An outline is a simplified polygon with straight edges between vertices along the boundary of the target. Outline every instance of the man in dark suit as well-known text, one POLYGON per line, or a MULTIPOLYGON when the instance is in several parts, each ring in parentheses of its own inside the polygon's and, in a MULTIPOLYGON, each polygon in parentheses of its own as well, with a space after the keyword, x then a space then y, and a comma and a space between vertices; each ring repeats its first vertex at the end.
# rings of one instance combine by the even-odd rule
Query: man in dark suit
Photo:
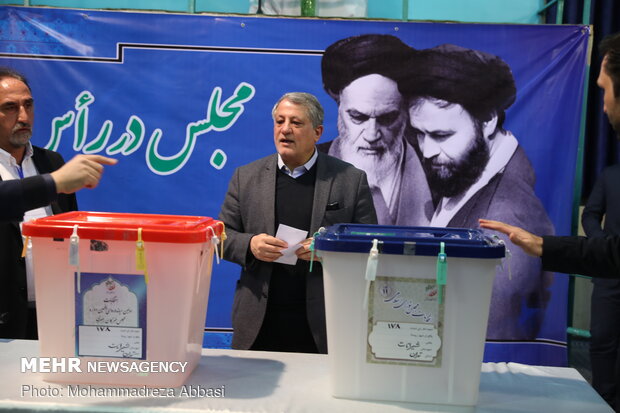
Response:
MULTIPOLYGON (((518 227, 509 225, 499 221, 480 219, 481 227, 501 232, 509 236, 510 240, 530 255, 542 258, 542 266, 546 270, 587 275, 598 278, 608 278, 610 282, 620 279, 620 237, 618 233, 617 202, 618 192, 616 186, 620 175, 617 166, 606 170, 602 178, 597 182, 587 209, 584 213, 584 227, 589 237, 538 236, 518 227), (605 230, 600 228, 601 211, 611 215, 606 219, 605 230), (601 201, 603 191, 612 198, 605 202, 601 201), (600 202, 607 204, 597 206, 600 202)), ((607 345, 612 348, 607 350, 608 356, 599 358, 597 344, 594 340, 594 354, 591 350, 593 373, 593 386, 617 412, 620 411, 619 393, 617 389, 618 381, 617 372, 618 325, 601 315, 597 320, 593 310, 592 328, 596 329, 603 324, 611 336, 607 345)), ((599 46, 600 52, 604 56, 597 83, 604 92, 604 110, 612 127, 620 138, 620 32, 605 38, 599 46)), ((601 286, 610 303, 614 301, 614 291, 607 291, 601 286)), ((593 292, 593 308, 601 303, 594 302, 597 298, 593 292)), ((613 320, 617 320, 617 315, 607 314, 613 320)))
MULTIPOLYGON (((101 165, 92 158, 86 157, 76 159, 62 171, 56 171, 63 166, 64 162, 60 154, 31 145, 32 127, 34 119, 34 101, 26 79, 20 73, 8 68, 0 68, 0 174, 3 218, 0 223, 0 338, 37 339, 36 316, 32 288, 27 281, 27 277, 32 278, 32 269, 22 257, 23 243, 20 226, 22 218, 29 219, 78 209, 75 195, 63 194, 54 197, 53 192, 73 192, 78 189, 74 180, 76 173, 80 176, 78 180, 86 185, 95 185, 99 178, 101 165), (18 184, 10 181, 22 178, 18 184), (36 190, 44 190, 44 194, 35 193, 36 190), (50 203, 43 200, 56 198, 50 203)), ((101 157, 100 161, 105 162, 108 158, 101 157)))
POLYGON ((323 109, 315 96, 305 93, 287 93, 277 102, 272 112, 274 123, 274 139, 277 153, 238 168, 232 177, 219 217, 226 224, 227 240, 224 245, 224 258, 242 266, 241 276, 237 283, 232 312, 234 333, 232 345, 234 349, 327 353, 327 348, 322 271, 321 263, 315 260, 311 273, 309 269, 311 236, 322 226, 345 222, 375 224, 377 219, 365 173, 347 163, 317 151, 315 145, 323 131, 323 109), (298 259, 294 266, 276 262, 288 246, 286 242, 275 237, 276 230, 283 224, 308 232, 309 236, 295 252, 298 259))
MULTIPOLYGON (((594 277, 592 283, 590 330, 591 336, 589 349, 592 369, 592 386, 611 406, 620 406, 619 398, 620 361, 618 354, 620 345, 620 278, 604 278, 594 277)), ((585 234, 590 238, 620 235, 620 191, 617 185, 620 180, 620 164, 605 168, 598 178, 588 199, 582 215, 582 223, 585 234)))

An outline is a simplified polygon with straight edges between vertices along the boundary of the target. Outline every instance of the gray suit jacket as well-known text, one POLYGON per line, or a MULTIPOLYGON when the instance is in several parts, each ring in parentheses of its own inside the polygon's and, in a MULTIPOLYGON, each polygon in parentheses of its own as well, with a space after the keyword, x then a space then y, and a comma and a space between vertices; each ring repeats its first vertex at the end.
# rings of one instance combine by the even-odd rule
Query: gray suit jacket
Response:
MULTIPOLYGON (((226 225, 227 240, 224 244, 224 258, 242 266, 241 276, 237 283, 232 312, 232 321, 234 330, 232 347, 236 349, 248 349, 254 343, 264 319, 273 264, 256 260, 249 250, 250 238, 261 233, 275 235, 275 197, 277 162, 277 153, 236 169, 230 183, 219 217, 226 225)), ((364 223, 375 224, 377 219, 365 173, 349 164, 319 152, 317 162, 317 172, 313 204, 310 235, 321 227, 339 223, 364 223), (325 206, 336 203, 340 208, 328 211, 325 206)), ((317 347, 321 353, 327 353, 322 268, 320 264, 314 263, 313 272, 308 274, 306 289, 306 304, 308 320, 317 347)))

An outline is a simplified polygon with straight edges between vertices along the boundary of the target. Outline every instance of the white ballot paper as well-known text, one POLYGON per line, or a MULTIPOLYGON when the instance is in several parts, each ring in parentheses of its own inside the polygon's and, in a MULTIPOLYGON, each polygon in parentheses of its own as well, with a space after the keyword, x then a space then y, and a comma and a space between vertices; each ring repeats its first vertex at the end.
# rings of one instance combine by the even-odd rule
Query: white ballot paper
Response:
POLYGON ((274 262, 291 265, 295 265, 298 259, 295 253, 296 250, 300 248, 302 241, 306 239, 307 235, 307 232, 293 227, 282 224, 280 224, 276 233, 275 237, 284 241, 290 246, 281 252, 283 255, 274 262))

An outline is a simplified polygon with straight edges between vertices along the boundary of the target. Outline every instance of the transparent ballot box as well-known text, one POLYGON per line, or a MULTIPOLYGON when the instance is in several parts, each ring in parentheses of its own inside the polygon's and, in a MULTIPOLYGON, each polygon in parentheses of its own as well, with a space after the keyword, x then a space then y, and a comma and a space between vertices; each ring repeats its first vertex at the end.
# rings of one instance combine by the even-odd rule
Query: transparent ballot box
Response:
POLYGON ((23 234, 31 241, 41 359, 56 362, 51 366, 42 364, 38 370, 45 380, 70 383, 173 387, 181 385, 197 365, 201 352, 214 251, 224 231, 223 223, 206 217, 88 212, 70 212, 23 223, 23 234))
POLYGON ((480 230, 470 229, 339 224, 315 233, 314 247, 323 264, 328 345, 332 393, 335 397, 464 405, 476 405, 491 295, 496 268, 505 254, 505 247, 499 239, 486 237, 480 230))

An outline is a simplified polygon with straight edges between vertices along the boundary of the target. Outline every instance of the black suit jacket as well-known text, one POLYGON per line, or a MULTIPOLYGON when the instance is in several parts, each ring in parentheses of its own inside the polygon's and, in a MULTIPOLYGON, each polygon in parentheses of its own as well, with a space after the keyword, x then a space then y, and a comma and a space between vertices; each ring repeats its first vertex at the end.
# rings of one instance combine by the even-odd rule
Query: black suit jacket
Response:
MULTIPOLYGON (((18 220, 4 222, 0 222, 0 338, 25 338, 28 326, 28 310, 25 259, 21 257, 23 246, 21 233, 18 220)), ((65 164, 61 154, 33 146, 33 160, 38 172, 42 174, 52 172, 65 164)), ((60 194, 56 200, 50 204, 54 214, 77 210, 77 203, 75 194, 60 194)), ((24 200, 17 200, 18 203, 24 200)))
MULTIPOLYGON (((614 235, 620 235, 620 191, 617 186, 620 181, 620 164, 606 167, 598 178, 588 199, 582 215, 582 223, 584 231, 588 238, 603 237, 614 235)), ((594 280, 596 283, 601 281, 594 280)), ((613 277, 613 274, 608 275, 613 277)))
POLYGON ((21 179, 17 179, 5 181, 0 180, 0 221, 8 221, 21 220, 25 212, 30 210, 48 205, 57 199, 56 188, 53 180, 49 174, 44 174, 21 179))
POLYGON ((617 189, 617 183, 620 179, 620 165, 614 165, 606 168, 596 182, 582 215, 582 223, 588 238, 582 237, 543 237, 543 266, 548 269, 559 272, 580 274, 600 278, 620 278, 620 212, 617 207, 620 203, 620 193, 617 189), (603 215, 605 215, 605 225, 601 227, 603 215))
POLYGON ((620 235, 620 191, 618 188, 618 182, 620 182, 620 164, 605 168, 597 180, 588 199, 583 212, 581 221, 585 232, 588 237, 602 237, 610 235, 620 235), (602 224, 604 216, 605 218, 604 227, 602 224))
POLYGON ((559 237, 555 236, 543 236, 543 245, 542 265, 545 270, 566 273, 573 273, 602 278, 620 278, 620 236, 611 236, 590 238, 573 236, 559 237))

